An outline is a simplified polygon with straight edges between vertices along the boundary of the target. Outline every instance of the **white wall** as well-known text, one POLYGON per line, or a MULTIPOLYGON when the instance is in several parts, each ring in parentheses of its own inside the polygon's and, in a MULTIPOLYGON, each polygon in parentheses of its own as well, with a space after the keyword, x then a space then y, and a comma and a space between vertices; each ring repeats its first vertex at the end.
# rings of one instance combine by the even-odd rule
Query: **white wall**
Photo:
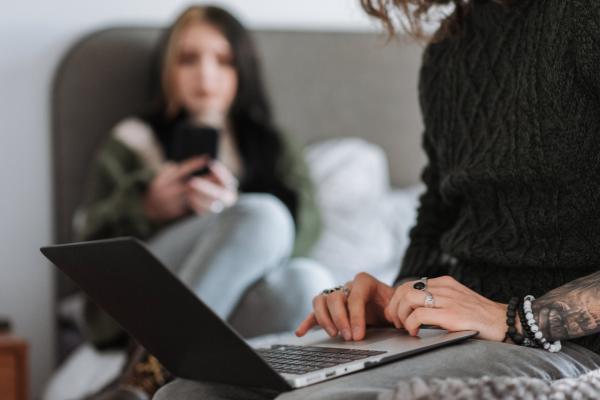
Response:
MULTIPOLYGON (((27 338, 31 345, 31 386, 33 396, 38 396, 54 365, 53 293, 52 268, 39 253, 38 248, 51 242, 51 175, 49 113, 49 91, 54 70, 61 55, 84 33, 110 25, 150 25, 167 24, 189 3, 183 0, 0 0, 0 260, 0 315, 8 315, 13 321, 16 334, 27 338)), ((230 8, 251 28, 284 28, 350 30, 372 29, 375 25, 363 15, 358 6, 359 0, 226 0, 213 2, 230 8)))

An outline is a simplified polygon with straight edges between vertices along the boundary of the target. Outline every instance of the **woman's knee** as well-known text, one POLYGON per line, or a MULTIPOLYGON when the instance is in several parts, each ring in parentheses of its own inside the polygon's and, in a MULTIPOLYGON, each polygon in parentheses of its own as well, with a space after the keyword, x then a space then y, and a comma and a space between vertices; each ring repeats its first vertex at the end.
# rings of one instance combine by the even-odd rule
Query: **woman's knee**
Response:
POLYGON ((227 210, 224 217, 236 219, 236 224, 243 226, 239 229, 246 229, 251 232, 254 240, 265 240, 270 243, 278 242, 284 244, 289 247, 293 246, 295 225, 291 214, 285 205, 275 196, 268 194, 243 194, 239 199, 236 205, 227 210))
POLYGON ((247 291, 228 321, 245 337, 253 337, 266 334, 296 329, 300 323, 312 310, 312 300, 321 290, 334 286, 335 280, 329 270, 314 260, 305 258, 294 258, 286 266, 273 270, 247 291))
POLYGON ((265 302, 268 302, 273 309, 273 313, 283 320, 289 320, 289 329, 294 328, 313 310, 312 304, 313 298, 324 289, 330 288, 336 285, 336 281, 330 270, 314 260, 307 258, 294 258, 284 267, 272 272, 266 276, 264 282, 265 286, 264 291, 265 302))
POLYGON ((238 213, 242 213, 249 218, 254 218, 267 223, 279 224, 287 228, 293 225, 293 219, 291 213, 281 200, 270 194, 260 193, 242 194, 234 207, 238 213))
POLYGON ((266 277, 267 284, 272 287, 283 287, 293 282, 297 290, 296 296, 310 296, 310 300, 322 290, 336 285, 336 281, 330 270, 317 261, 309 258, 293 258, 285 268, 273 272, 266 277))
POLYGON ((173 382, 165 386, 158 391, 153 398, 155 400, 197 400, 201 399, 206 400, 269 400, 275 398, 278 393, 268 390, 264 390, 223 384, 200 382, 182 379, 178 379, 173 382))

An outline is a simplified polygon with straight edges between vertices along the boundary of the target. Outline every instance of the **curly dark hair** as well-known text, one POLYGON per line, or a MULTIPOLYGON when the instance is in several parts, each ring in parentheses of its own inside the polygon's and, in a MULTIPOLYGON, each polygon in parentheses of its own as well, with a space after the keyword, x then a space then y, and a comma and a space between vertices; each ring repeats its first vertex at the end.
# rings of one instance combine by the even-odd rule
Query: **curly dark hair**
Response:
POLYGON ((400 30, 419 40, 436 41, 459 35, 462 30, 467 15, 474 1, 484 2, 493 1, 508 7, 519 5, 520 0, 360 0, 363 8, 367 14, 380 20, 391 37, 400 30), (454 4, 454 10, 452 14, 443 19, 440 27, 433 37, 424 33, 423 24, 430 21, 429 16, 431 9, 437 6, 448 6, 454 4))

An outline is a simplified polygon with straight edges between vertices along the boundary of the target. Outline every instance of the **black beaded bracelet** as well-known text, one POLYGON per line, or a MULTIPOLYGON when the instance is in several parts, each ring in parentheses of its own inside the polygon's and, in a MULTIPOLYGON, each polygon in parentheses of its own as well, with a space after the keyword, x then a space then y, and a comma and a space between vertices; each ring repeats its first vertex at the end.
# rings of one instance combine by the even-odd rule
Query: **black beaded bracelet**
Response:
POLYGON ((521 302, 519 306, 518 312, 520 321, 523 329, 523 332, 526 332, 529 338, 533 338, 534 336, 532 331, 531 333, 531 329, 530 327, 527 323, 527 321, 525 317, 523 302, 521 302))
POLYGON ((519 305, 520 301, 518 297, 514 297, 509 301, 508 308, 506 314, 507 318, 506 322, 508 326, 508 328, 503 342, 505 342, 507 338, 510 338, 514 343, 518 345, 522 345, 525 339, 523 335, 518 333, 518 331, 515 325, 516 321, 515 319, 519 305))

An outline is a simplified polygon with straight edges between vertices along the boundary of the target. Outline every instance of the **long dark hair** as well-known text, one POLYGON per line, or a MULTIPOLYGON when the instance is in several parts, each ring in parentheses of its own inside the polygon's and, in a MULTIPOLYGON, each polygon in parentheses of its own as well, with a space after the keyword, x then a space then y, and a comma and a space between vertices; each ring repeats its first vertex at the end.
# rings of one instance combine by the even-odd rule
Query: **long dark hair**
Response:
POLYGON ((271 107, 263 80, 261 68, 250 33, 239 21, 228 12, 220 8, 212 6, 193 6, 186 10, 166 33, 163 39, 158 56, 158 67, 155 71, 158 75, 155 99, 146 120, 151 124, 157 133, 161 142, 165 143, 176 125, 187 118, 187 111, 174 108, 169 99, 168 88, 165 81, 165 69, 170 68, 165 62, 176 35, 190 22, 199 22, 211 24, 221 31, 229 42, 233 53, 233 61, 238 77, 237 93, 229 112, 236 144, 243 161, 244 171, 240 187, 243 192, 271 193, 283 202, 296 220, 298 205, 298 194, 285 183, 285 177, 290 172, 289 157, 281 133, 274 124, 271 107))

